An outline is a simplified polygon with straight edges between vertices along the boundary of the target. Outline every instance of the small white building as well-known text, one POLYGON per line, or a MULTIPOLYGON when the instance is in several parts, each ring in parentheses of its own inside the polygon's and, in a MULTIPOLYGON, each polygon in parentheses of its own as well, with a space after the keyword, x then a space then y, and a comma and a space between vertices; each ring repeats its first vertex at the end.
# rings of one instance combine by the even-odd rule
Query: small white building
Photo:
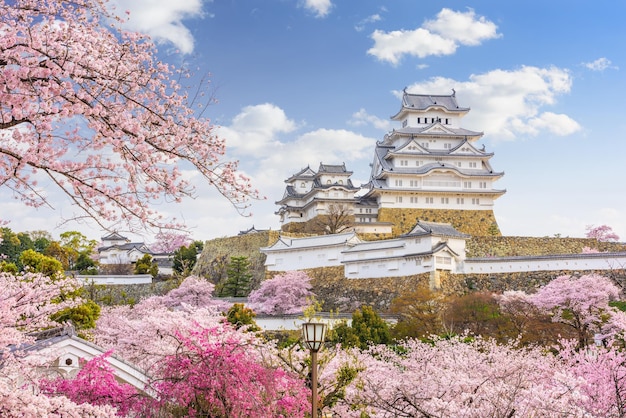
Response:
POLYGON ((102 244, 97 250, 99 254, 99 260, 101 264, 131 264, 135 262, 146 254, 153 255, 149 248, 142 242, 132 242, 127 238, 115 232, 101 238, 102 244))

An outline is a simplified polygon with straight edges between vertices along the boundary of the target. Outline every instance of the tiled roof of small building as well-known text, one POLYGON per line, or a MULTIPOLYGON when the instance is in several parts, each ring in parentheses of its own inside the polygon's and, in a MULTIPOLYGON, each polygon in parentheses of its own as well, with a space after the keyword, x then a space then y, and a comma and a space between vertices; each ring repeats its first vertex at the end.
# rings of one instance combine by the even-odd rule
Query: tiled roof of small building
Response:
POLYGON ((419 235, 431 235, 447 237, 464 238, 470 238, 471 236, 458 231, 451 224, 447 223, 430 222, 422 221, 418 220, 416 226, 408 233, 402 236, 419 235))

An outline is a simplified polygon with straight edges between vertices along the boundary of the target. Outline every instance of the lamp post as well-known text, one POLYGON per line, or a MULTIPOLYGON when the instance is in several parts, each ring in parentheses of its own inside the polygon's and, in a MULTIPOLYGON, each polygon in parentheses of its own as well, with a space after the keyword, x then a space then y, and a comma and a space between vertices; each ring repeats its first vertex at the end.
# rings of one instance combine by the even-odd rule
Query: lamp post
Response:
POLYGON ((311 418, 317 418, 318 407, 317 390, 317 374, 318 370, 317 361, 317 354, 324 342, 326 329, 326 324, 320 323, 307 322, 302 324, 302 335, 305 346, 310 350, 311 356, 311 382, 312 394, 311 401, 312 409, 311 418))

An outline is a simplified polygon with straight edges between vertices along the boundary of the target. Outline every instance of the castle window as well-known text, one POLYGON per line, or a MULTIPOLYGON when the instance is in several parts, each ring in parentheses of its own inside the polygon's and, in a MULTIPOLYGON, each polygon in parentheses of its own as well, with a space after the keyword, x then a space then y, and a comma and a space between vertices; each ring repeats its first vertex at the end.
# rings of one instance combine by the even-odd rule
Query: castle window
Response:
POLYGON ((487 187, 487 182, 480 182, 479 185, 480 188, 486 189, 487 187))
POLYGON ((448 204, 449 202, 449 198, 445 197, 442 197, 441 199, 441 203, 444 204, 448 204))
POLYGON ((395 186, 397 186, 401 187, 402 185, 402 180, 400 179, 396 179, 395 182, 395 186))
POLYGON ((396 196, 396 202, 398 203, 402 203, 402 196, 396 196))
POLYGON ((457 204, 464 204, 464 198, 457 198, 456 200, 457 204))
POLYGON ((305 184, 303 181, 300 186, 302 188, 306 187, 305 186, 305 184))
POLYGON ((407 120, 404 120, 402 124, 402 126, 403 128, 407 126, 407 120))
POLYGON ((417 119, 417 123, 420 124, 421 124, 421 118, 418 117, 417 119))
POLYGON ((410 197, 410 202, 413 203, 418 203, 418 197, 410 197))
POLYGON ((449 123, 449 118, 446 118, 445 120, 445 124, 448 125, 449 123))
POLYGON ((475 162, 470 162, 469 165, 470 168, 475 168, 477 167, 477 163, 475 162))
POLYGON ((432 197, 426 197, 425 200, 426 203, 429 204, 433 204, 434 202, 434 198, 432 197))
POLYGON ((430 148, 429 147, 429 144, 427 142, 423 142, 422 144, 421 142, 422 147, 426 149, 430 148))
POLYGON ((327 180, 327 184, 331 184, 331 180, 327 180))
POLYGON ((408 166, 408 161, 406 160, 400 160, 400 165, 403 166, 408 166))
POLYGON ((418 166, 419 166, 423 163, 420 161, 415 161, 415 165, 418 166))
POLYGON ((458 167, 462 167, 462 162, 456 162, 456 164, 458 167))
POLYGON ((475 205, 479 205, 480 203, 479 199, 477 198, 472 198, 472 204, 475 205))
POLYGON ((338 183, 338 184, 343 185, 343 180, 339 180, 338 183))
POLYGON ((464 181, 463 183, 463 187, 467 189, 472 188, 472 183, 469 181, 464 181))
POLYGON ((450 149, 452 148, 452 144, 450 143, 444 143, 444 149, 450 149))

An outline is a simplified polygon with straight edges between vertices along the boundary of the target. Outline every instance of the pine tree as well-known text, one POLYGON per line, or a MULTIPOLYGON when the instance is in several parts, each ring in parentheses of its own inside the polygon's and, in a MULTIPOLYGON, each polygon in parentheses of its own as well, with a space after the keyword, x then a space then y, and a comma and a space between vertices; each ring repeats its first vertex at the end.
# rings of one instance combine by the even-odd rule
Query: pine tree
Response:
POLYGON ((239 297, 243 297, 247 296, 250 290, 250 282, 252 275, 250 272, 250 264, 248 258, 244 256, 240 256, 236 257, 231 257, 231 259, 227 269, 227 278, 221 287, 220 296, 239 297))

